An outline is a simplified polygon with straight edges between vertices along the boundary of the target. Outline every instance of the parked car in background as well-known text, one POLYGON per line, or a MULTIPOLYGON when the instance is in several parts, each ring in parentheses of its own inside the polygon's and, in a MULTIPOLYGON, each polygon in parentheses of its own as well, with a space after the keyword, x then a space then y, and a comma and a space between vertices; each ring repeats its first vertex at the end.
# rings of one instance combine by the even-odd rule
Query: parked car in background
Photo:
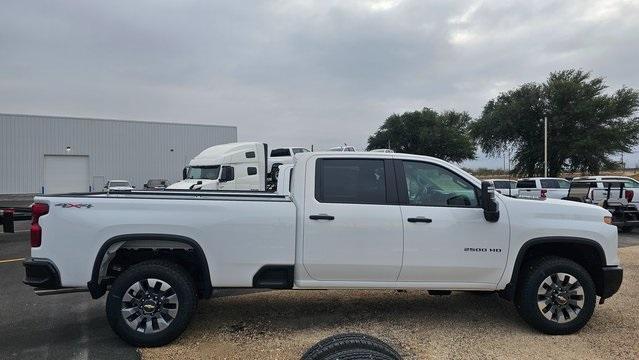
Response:
POLYGON ((131 191, 136 187, 131 185, 129 181, 125 180, 108 180, 104 187, 104 190, 109 191, 131 191))
POLYGON ((609 179, 602 181, 604 188, 598 186, 597 181, 591 180, 584 179, 580 180, 572 180, 568 195, 565 199, 566 200, 588 203, 600 206, 609 211, 612 215, 612 224, 616 226, 623 232, 629 232, 634 228, 639 226, 639 211, 636 204, 631 203, 634 196, 634 191, 630 189, 626 189, 624 181, 616 181, 609 179))
POLYGON ((153 190, 163 190, 167 188, 168 182, 166 179, 149 179, 144 185, 145 190, 146 189, 153 190))
POLYGON ((333 147, 328 150, 328 151, 343 152, 354 152, 356 151, 354 147, 352 146, 339 146, 337 147, 333 147))
POLYGON ((371 150, 370 152, 374 152, 387 153, 393 153, 395 152, 391 149, 373 149, 375 150, 371 150))
POLYGON ((630 200, 629 202, 638 206, 639 206, 639 181, 636 180, 630 177, 620 176, 584 176, 582 177, 576 177, 572 180, 587 181, 593 182, 597 189, 606 189, 609 185, 606 183, 615 182, 623 182, 626 195, 625 197, 630 200))
POLYGON ((492 181, 497 192, 507 196, 514 197, 518 197, 517 181, 508 179, 490 179, 487 181, 492 181))
POLYGON ((570 186, 570 182, 565 179, 561 178, 537 177, 527 178, 518 180, 517 183, 518 197, 529 198, 548 198, 561 199, 567 196, 570 186))

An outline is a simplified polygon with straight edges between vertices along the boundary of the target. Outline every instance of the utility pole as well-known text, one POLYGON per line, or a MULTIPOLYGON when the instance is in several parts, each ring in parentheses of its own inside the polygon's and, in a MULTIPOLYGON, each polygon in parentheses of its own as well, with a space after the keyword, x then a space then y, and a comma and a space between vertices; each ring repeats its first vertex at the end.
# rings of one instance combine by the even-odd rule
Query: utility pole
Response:
POLYGON ((547 117, 544 117, 544 177, 548 177, 547 149, 548 136, 547 131, 547 117))
POLYGON ((510 179, 511 175, 511 168, 510 151, 510 147, 507 151, 508 163, 508 179, 510 179))

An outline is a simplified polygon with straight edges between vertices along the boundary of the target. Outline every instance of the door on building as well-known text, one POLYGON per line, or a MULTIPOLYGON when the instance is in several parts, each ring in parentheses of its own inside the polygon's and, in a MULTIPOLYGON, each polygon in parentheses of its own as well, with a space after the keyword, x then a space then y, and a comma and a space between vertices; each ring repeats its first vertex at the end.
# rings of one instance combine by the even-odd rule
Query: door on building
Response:
POLYGON ((45 193, 85 192, 89 191, 89 156, 61 155, 45 155, 45 180, 44 189, 45 193))

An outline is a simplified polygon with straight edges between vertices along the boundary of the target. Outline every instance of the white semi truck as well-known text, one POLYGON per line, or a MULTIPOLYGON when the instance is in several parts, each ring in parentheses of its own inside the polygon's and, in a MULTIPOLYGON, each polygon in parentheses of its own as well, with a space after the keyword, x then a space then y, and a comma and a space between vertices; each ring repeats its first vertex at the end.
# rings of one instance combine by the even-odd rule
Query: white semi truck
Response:
POLYGON ((234 190, 265 191, 267 184, 267 164, 266 160, 267 152, 267 145, 259 142, 237 142, 209 147, 193 158, 183 170, 183 180, 167 187, 168 190, 234 190))

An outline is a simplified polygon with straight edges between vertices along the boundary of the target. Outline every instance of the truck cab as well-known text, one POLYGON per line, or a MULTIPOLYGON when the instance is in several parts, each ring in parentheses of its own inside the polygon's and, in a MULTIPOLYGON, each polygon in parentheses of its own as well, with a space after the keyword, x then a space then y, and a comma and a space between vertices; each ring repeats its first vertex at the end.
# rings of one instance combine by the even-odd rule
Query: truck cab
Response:
POLYGON ((191 160, 183 170, 183 180, 167 187, 167 190, 233 190, 266 191, 266 161, 267 145, 259 142, 242 142, 214 146, 206 149, 191 160))

